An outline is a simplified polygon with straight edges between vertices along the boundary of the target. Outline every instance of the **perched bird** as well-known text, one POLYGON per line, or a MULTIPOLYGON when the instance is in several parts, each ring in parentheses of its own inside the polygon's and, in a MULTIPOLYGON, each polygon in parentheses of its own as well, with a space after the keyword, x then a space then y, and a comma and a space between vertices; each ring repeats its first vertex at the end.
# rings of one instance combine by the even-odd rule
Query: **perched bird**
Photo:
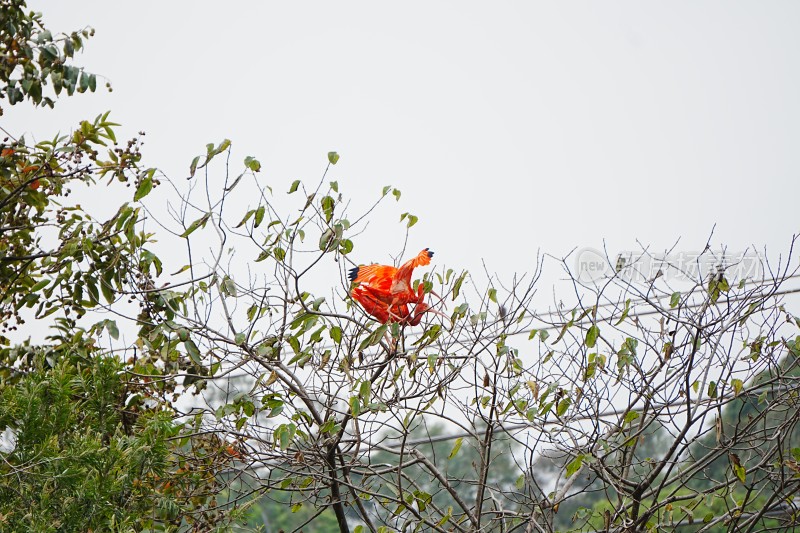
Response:
POLYGON ((395 322, 403 324, 417 325, 426 311, 430 310, 430 306, 424 303, 424 285, 420 283, 416 292, 412 288, 411 277, 414 269, 419 266, 425 266, 430 264, 433 253, 427 248, 398 268, 391 266, 374 264, 357 266, 349 271, 349 280, 355 284, 351 291, 351 296, 360 303, 366 312, 382 323, 395 322), (413 314, 409 308, 410 304, 414 305, 413 314))

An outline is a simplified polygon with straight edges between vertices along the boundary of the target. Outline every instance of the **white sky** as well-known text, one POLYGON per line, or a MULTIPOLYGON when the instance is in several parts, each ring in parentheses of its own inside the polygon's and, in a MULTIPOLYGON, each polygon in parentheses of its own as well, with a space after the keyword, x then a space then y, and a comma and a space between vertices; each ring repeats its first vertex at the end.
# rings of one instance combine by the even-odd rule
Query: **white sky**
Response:
POLYGON ((737 252, 751 245, 785 254, 791 235, 800 231, 797 209, 800 185, 800 2, 733 2, 711 2, 335 2, 29 2, 55 33, 91 25, 98 31, 76 63, 109 79, 115 91, 60 99, 54 112, 20 105, 7 109, 1 125, 12 133, 29 132, 41 140, 110 109, 127 134, 146 130, 145 160, 176 180, 186 176, 190 160, 209 143, 231 138, 236 162, 251 154, 263 163, 262 178, 282 193, 292 179, 319 180, 331 149, 342 155, 333 175, 344 194, 365 205, 388 183, 403 191, 402 201, 387 208, 355 246, 356 262, 385 261, 403 246, 398 214, 409 210, 421 218, 409 240, 410 253, 428 245, 438 253, 435 259, 455 268, 479 268, 481 258, 502 274, 531 270, 537 250, 561 256, 573 248, 607 246, 611 254, 637 248, 636 239, 661 251, 680 239, 679 251, 701 250, 716 223, 715 242, 737 252))

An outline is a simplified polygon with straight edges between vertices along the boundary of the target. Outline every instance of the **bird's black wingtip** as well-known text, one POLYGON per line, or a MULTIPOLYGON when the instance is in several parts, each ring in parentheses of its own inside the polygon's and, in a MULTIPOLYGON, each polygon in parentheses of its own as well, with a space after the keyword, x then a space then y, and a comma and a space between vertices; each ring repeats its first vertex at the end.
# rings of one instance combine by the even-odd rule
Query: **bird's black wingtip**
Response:
POLYGON ((424 249, 426 250, 429 258, 432 258, 434 256, 434 252, 432 251, 428 248, 424 249))
POLYGON ((348 277, 350 281, 350 282, 354 282, 358 275, 359 267, 357 266, 351 269, 350 269, 348 277))

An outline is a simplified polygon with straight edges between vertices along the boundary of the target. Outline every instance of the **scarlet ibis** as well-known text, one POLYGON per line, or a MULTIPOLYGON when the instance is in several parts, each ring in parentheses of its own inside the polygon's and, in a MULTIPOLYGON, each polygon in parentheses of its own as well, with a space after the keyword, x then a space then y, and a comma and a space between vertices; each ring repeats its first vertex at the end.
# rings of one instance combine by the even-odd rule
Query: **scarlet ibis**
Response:
POLYGON ((369 314, 382 323, 395 322, 403 324, 416 325, 420 323, 423 314, 431 308, 424 301, 424 285, 420 283, 416 292, 412 289, 411 276, 416 267, 429 265, 434 253, 426 248, 398 268, 392 266, 375 264, 358 266, 350 270, 348 279, 355 284, 351 291, 351 295, 364 309, 369 314), (409 304, 414 304, 413 314, 409 309, 409 304))

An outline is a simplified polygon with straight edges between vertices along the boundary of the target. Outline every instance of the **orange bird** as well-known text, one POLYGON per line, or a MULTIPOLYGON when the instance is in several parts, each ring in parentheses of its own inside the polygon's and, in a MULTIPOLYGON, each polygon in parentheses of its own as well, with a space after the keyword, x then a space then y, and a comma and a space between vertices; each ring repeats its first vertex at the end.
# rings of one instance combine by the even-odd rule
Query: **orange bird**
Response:
POLYGON ((424 285, 420 283, 416 292, 412 289, 411 276, 416 267, 429 265, 434 253, 427 248, 398 268, 391 266, 374 264, 357 266, 349 271, 349 280, 355 284, 350 295, 360 303, 366 312, 382 323, 393 322, 404 324, 417 325, 421 320, 423 313, 430 309, 430 306, 424 303, 424 285), (412 316, 408 304, 414 304, 414 311, 412 316))

